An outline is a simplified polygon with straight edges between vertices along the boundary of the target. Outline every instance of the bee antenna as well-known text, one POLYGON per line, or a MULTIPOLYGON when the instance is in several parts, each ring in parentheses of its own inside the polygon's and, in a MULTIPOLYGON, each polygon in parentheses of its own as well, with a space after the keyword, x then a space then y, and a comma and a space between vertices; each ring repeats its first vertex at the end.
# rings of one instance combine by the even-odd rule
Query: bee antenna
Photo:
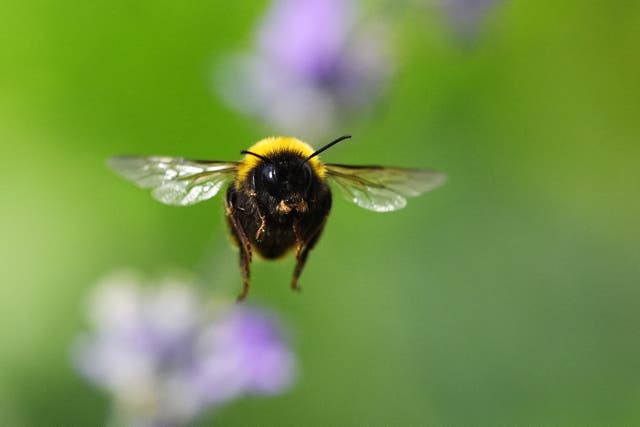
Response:
POLYGON ((263 156, 252 152, 247 150, 243 150, 239 153, 247 155, 246 154, 254 156, 268 163, 272 163, 271 160, 266 157, 263 156))
POLYGON ((338 143, 346 139, 352 138, 351 137, 351 135, 345 135, 336 139, 317 150, 312 154, 308 157, 306 158, 304 162, 306 162, 338 143))

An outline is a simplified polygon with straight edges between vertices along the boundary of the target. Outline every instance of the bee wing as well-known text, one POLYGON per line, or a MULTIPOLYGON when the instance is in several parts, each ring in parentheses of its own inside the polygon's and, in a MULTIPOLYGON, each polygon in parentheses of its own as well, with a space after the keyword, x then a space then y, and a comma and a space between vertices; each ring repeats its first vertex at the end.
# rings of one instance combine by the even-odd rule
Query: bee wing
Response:
POLYGON ((406 206, 406 197, 417 196, 434 189, 446 182, 446 175, 432 170, 399 168, 375 166, 353 166, 330 164, 325 164, 326 170, 330 181, 340 188, 348 200, 366 209, 378 212, 385 212, 397 210, 406 206))
POLYGON ((152 196, 157 200, 167 205, 185 206, 193 204, 209 199, 217 194, 226 180, 234 174, 237 168, 237 162, 206 161, 192 160, 180 158, 156 156, 116 156, 109 159, 108 164, 115 172, 134 183, 139 187, 152 190, 152 196))

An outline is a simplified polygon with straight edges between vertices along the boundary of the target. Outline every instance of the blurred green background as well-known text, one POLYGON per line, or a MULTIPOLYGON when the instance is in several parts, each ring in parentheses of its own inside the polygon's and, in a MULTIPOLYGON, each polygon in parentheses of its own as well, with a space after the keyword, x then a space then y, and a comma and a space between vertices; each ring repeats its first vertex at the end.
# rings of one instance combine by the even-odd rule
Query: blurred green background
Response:
MULTIPOLYGON (((447 185, 392 214, 374 214, 337 199, 323 237, 302 276, 303 294, 293 294, 288 287, 293 261, 254 264, 251 298, 277 310, 290 323, 303 372, 298 384, 282 397, 242 399, 208 417, 222 425, 315 425, 640 424, 640 124, 640 2, 556 1, 499 3, 474 43, 460 44, 437 14, 401 12, 394 18, 399 63, 384 104, 372 116, 335 129, 335 136, 352 132, 354 139, 324 154, 323 160, 340 163, 379 163, 437 168, 450 175, 447 185)), ((0 425, 101 425, 109 410, 108 398, 78 377, 69 366, 69 344, 84 326, 83 301, 98 278, 118 267, 133 267, 151 275, 178 270, 195 272, 215 291, 233 296, 241 289, 235 251, 228 245, 220 198, 187 209, 163 206, 107 170, 103 161, 112 154, 160 154, 229 160, 271 131, 226 107, 212 89, 212 69, 222 55, 247 45, 265 2, 6 1, 0 8, 4 17, 0 37, 0 135, 1 147, 0 425)))

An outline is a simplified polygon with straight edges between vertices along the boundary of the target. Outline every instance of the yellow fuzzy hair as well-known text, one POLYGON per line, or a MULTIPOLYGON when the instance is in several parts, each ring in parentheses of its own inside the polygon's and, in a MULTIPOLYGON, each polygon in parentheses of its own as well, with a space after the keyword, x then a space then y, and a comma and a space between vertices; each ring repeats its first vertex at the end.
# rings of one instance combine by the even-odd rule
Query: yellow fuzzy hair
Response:
MULTIPOLYGON (((308 157, 316 151, 310 146, 304 142, 296 138, 290 137, 269 137, 259 141, 249 148, 248 151, 265 157, 269 157, 275 154, 282 153, 292 153, 297 154, 304 158, 308 157)), ((240 162, 238 166, 236 183, 244 182, 247 178, 249 174, 262 160, 254 156, 247 154, 240 162)), ((325 171, 324 164, 320 161, 318 157, 314 157, 308 162, 319 178, 323 179, 325 175, 325 171)))

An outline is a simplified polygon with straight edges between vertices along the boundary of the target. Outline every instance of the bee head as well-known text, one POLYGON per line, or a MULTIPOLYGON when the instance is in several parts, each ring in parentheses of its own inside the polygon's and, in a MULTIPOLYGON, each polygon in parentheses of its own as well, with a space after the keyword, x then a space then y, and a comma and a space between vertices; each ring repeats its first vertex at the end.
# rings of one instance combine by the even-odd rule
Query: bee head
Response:
POLYGON ((285 153, 280 155, 268 158, 256 169, 253 178, 253 184, 255 189, 267 192, 277 202, 284 201, 285 204, 294 204, 306 199, 312 183, 312 176, 313 172, 311 166, 302 158, 293 154, 285 153))
POLYGON ((292 211, 301 212, 306 211, 309 195, 313 193, 314 183, 324 178, 316 163, 314 170, 313 162, 320 163, 314 157, 341 141, 350 138, 349 134, 345 135, 315 151, 301 141, 290 138, 274 138, 266 139, 254 145, 251 150, 244 150, 240 153, 252 156, 254 160, 249 162, 245 172, 238 173, 241 177, 240 182, 249 179, 249 184, 265 206, 276 206, 277 213, 286 214, 292 211))

